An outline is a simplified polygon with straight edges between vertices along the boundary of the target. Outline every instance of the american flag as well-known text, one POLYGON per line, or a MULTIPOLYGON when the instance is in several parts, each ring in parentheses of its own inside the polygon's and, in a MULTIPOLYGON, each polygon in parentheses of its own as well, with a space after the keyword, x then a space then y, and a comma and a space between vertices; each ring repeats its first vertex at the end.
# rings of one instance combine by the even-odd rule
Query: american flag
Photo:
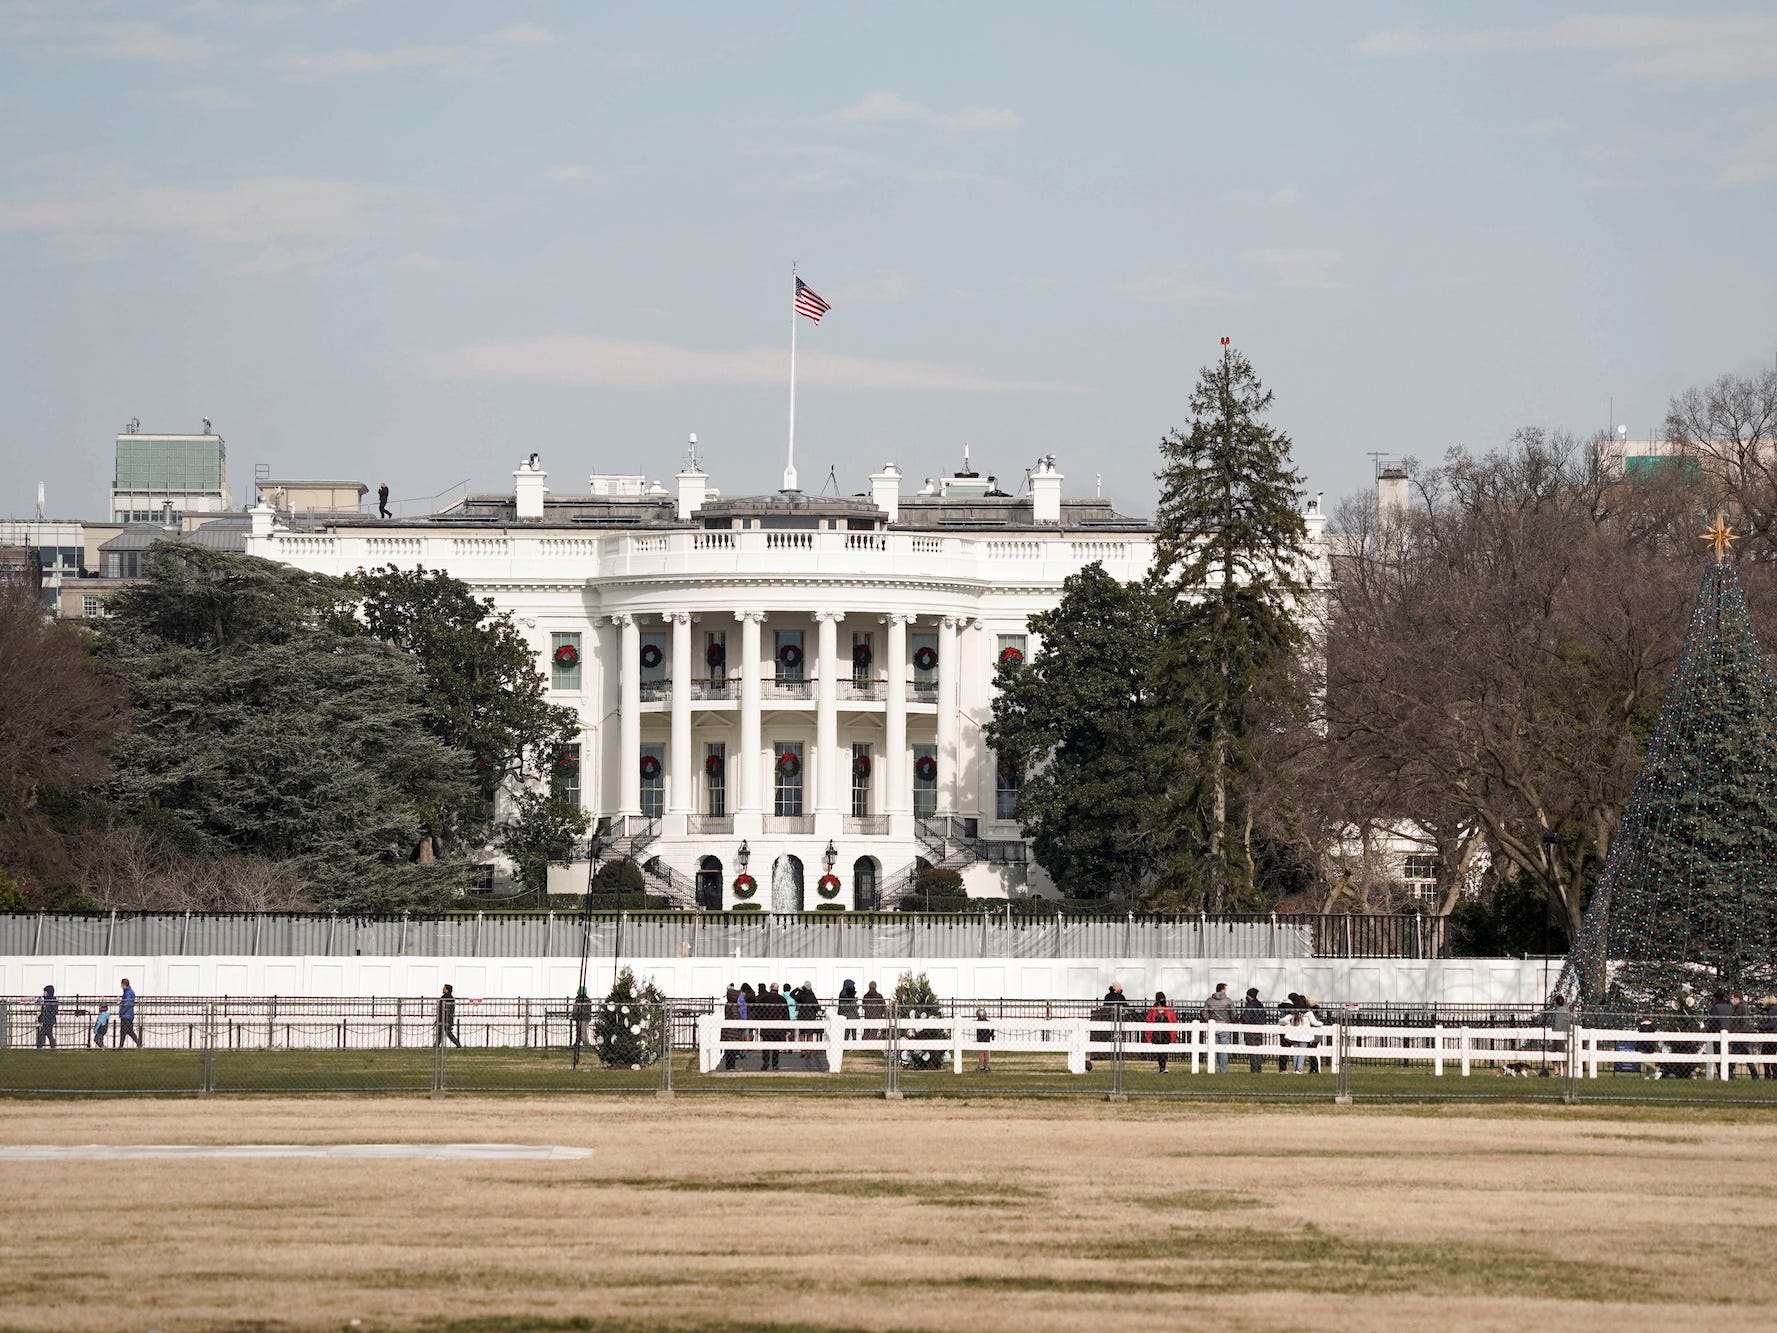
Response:
POLYGON ((795 289, 794 308, 797 313, 810 319, 818 325, 823 315, 831 308, 830 304, 818 295, 799 278, 795 278, 795 289))

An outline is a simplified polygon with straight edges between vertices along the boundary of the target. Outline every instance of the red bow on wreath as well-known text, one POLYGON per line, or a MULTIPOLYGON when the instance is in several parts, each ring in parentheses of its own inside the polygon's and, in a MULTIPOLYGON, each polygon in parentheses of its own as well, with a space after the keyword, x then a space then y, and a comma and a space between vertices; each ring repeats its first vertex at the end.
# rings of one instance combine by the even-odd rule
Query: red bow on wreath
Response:
POLYGON ((578 661, 578 651, 572 643, 563 643, 556 648, 553 657, 556 663, 565 667, 576 665, 578 661))

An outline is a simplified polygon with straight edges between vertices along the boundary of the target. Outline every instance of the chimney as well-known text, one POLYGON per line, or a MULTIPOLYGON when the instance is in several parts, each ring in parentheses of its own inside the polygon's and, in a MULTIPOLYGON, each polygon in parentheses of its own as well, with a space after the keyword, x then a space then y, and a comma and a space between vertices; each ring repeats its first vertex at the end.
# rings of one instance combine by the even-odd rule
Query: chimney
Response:
POLYGON ((898 506, 901 475, 893 463, 887 462, 882 472, 870 476, 872 501, 887 515, 888 524, 898 523, 898 506))
POLYGON ((680 520, 690 520, 705 502, 708 492, 708 476, 702 469, 697 454, 697 435, 690 434, 685 467, 677 476, 677 515, 680 520))
POLYGON ((1037 470, 1031 474, 1029 483, 1032 500, 1033 521, 1040 525, 1058 525, 1061 520, 1061 487, 1064 477, 1054 469, 1054 455, 1045 455, 1040 459, 1037 470))
POLYGON ((516 517, 520 520, 541 520, 544 515, 544 499, 547 493, 546 481, 547 473, 541 468, 538 454, 533 453, 514 471, 516 517))
POLYGON ((1379 463, 1376 472, 1376 498, 1378 519, 1381 526, 1387 527, 1398 523, 1407 511, 1409 502, 1409 487, 1407 470, 1403 465, 1391 463, 1379 463))

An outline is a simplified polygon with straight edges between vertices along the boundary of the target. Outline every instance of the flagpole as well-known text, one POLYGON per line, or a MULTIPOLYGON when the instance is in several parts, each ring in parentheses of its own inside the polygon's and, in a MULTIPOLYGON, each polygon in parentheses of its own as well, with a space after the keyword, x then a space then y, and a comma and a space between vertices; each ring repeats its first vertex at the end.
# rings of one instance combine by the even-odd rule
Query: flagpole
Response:
POLYGON ((793 261, 792 270, 792 306, 791 317, 792 333, 790 347, 790 389, 788 451, 783 488, 784 492, 793 493, 798 491, 797 476, 794 463, 795 413, 797 313, 795 297, 796 265, 793 261))

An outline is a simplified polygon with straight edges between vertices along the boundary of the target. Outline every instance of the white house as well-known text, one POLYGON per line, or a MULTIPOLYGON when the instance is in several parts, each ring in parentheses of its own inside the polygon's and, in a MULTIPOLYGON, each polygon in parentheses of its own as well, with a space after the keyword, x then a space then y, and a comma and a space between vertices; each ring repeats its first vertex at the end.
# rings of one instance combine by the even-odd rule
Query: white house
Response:
MULTIPOLYGON (((569 791, 599 823, 610 855, 631 855, 649 871, 651 888, 693 906, 784 911, 863 908, 894 901, 926 863, 955 867, 974 896, 1052 892, 1011 815, 1019 775, 999 765, 984 741, 998 660, 1028 651, 1027 618, 1057 602, 1063 580, 1094 561, 1123 581, 1142 577, 1151 563, 1152 527, 1098 499, 1065 499, 1052 457, 1039 461, 1020 497, 966 469, 907 497, 892 463, 869 479, 869 493, 820 499, 796 492, 729 499, 714 491, 692 455, 673 495, 641 476, 594 476, 579 494, 552 493, 536 454, 515 470, 513 495, 472 496, 423 520, 324 515, 290 529, 268 505, 255 508, 248 552, 330 575, 392 564, 446 570, 511 614, 534 646, 557 700, 579 711, 582 739, 559 763, 569 791)), ((584 887, 585 862, 551 874, 558 892, 584 887)), ((1321 517, 1310 504, 1310 535, 1319 546, 1321 517)))

